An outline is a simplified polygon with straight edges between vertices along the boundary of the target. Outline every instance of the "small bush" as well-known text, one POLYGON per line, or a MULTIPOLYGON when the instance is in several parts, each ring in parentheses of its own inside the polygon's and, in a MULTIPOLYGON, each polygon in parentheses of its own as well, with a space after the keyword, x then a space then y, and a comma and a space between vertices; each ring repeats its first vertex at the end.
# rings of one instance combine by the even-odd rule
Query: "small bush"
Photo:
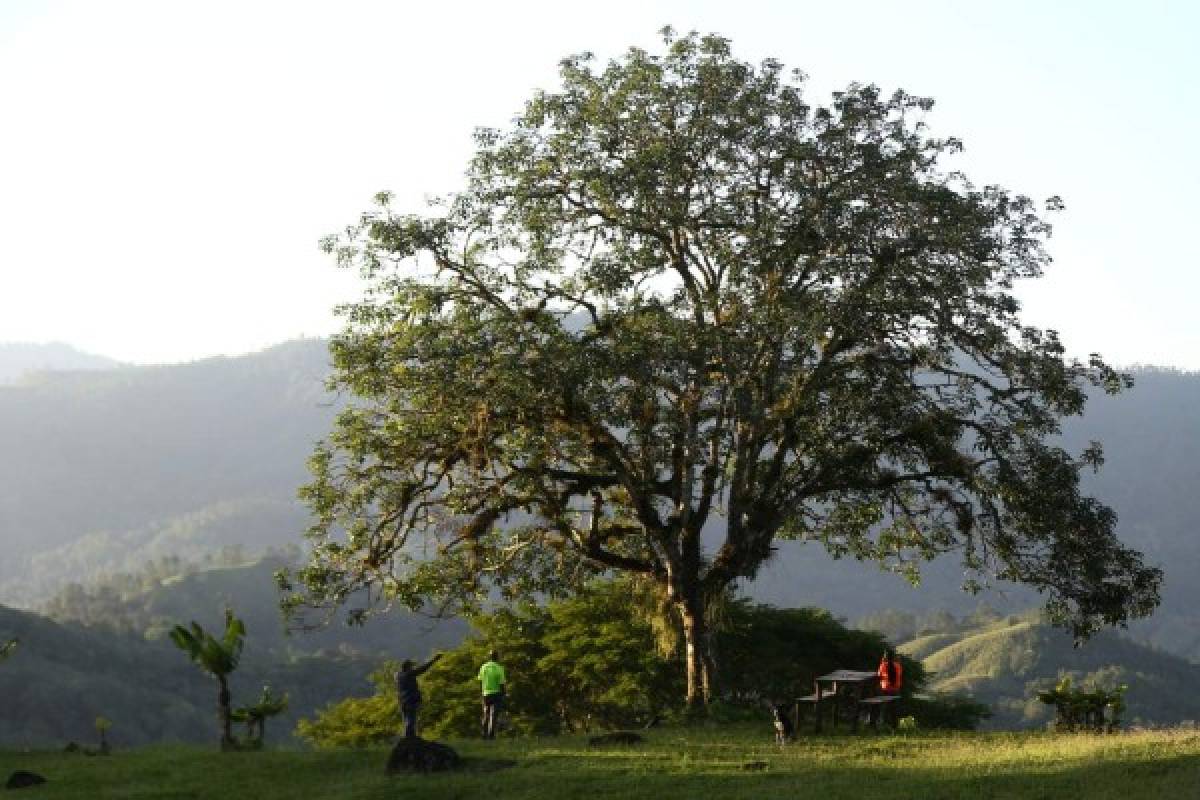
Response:
POLYGON ((1063 677, 1055 688, 1038 692, 1037 697, 1043 703, 1054 706, 1056 714, 1054 726, 1056 730, 1068 732, 1082 731, 1105 732, 1111 733, 1118 729, 1125 706, 1124 697, 1128 685, 1122 684, 1114 688, 1095 687, 1090 689, 1074 688, 1070 677, 1063 677))
POLYGON ((966 696, 949 694, 933 694, 916 696, 906 700, 904 706, 923 728, 953 730, 976 730, 982 721, 991 717, 992 713, 989 707, 966 696))

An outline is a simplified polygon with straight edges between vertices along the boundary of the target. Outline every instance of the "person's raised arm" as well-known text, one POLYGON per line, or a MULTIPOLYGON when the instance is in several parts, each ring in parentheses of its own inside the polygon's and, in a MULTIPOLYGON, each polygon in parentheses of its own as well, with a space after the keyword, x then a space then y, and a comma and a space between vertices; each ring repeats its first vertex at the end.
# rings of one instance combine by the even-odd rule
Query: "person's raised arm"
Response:
POLYGON ((434 654, 428 662, 414 670, 416 675, 421 675, 431 667, 442 657, 443 653, 439 651, 434 654))

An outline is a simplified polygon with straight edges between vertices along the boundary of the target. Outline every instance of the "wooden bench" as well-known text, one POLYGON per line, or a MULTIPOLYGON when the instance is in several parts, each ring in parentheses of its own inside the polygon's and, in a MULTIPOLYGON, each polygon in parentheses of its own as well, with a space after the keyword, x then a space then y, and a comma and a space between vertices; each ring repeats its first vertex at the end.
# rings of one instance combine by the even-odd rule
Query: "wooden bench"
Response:
POLYGON ((873 729, 878 730, 879 718, 887 712, 892 727, 896 728, 896 703, 901 699, 899 695, 878 695, 859 700, 858 705, 859 711, 867 711, 873 729))

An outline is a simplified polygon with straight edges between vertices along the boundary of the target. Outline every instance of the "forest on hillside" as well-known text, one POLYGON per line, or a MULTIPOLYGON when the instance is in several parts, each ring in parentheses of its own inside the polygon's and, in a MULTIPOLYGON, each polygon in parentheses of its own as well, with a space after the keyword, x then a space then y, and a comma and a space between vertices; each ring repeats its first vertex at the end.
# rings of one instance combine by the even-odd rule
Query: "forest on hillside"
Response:
MULTIPOLYGON (((21 689, 21 713, 57 723, 9 726, 5 735, 84 739, 101 708, 90 699, 59 715, 39 712, 62 707, 67 696, 142 698, 171 711, 154 724, 130 711, 112 732, 115 741, 203 737, 211 722, 209 686, 161 637, 169 625, 195 618, 214 626, 226 604, 245 614, 251 634, 241 692, 254 692, 262 681, 289 685, 295 703, 284 728, 326 703, 372 691, 367 676, 386 660, 457 644, 467 632, 463 622, 434 630, 425 619, 389 614, 356 631, 337 624, 311 639, 284 635, 270 573, 301 549, 309 514, 295 496, 314 442, 327 433, 339 401, 324 389, 328 358, 324 341, 304 339, 246 357, 211 359, 187 365, 48 374, 0 389, 0 533, 8 547, 0 568, 0 604, 5 604, 0 634, 22 632, 30 644, 0 672, 0 684, 21 689)), ((1122 637, 1105 633, 1077 652, 1063 635, 1023 616, 1039 599, 1020 587, 998 586, 975 597, 961 592, 962 572, 952 558, 928 565, 919 587, 855 560, 835 561, 816 548, 783 541, 757 581, 739 588, 747 597, 783 608, 820 607, 903 646, 930 666, 930 688, 970 692, 997 710, 991 726, 1041 726, 1046 710, 1029 704, 1034 690, 1065 673, 1083 680, 1128 680, 1133 717, 1161 722, 1200 718, 1187 703, 1168 708, 1152 698, 1177 694, 1200 654, 1199 596, 1189 576, 1200 570, 1200 548, 1189 523, 1200 511, 1200 500, 1191 489, 1199 480, 1200 375, 1148 368, 1135 370, 1136 388, 1116 397, 1094 397, 1086 417, 1069 423, 1063 443, 1076 451, 1095 438, 1106 444, 1107 462, 1087 487, 1117 508, 1122 536, 1166 570, 1163 608, 1122 637), (1006 652, 1034 654, 1001 667, 988 663, 999 642, 1006 652), (998 610, 972 618, 980 605, 998 610)))
MULTIPOLYGON (((390 741, 400 724, 393 676, 402 658, 424 661, 436 650, 448 653, 423 681, 429 701, 425 720, 429 730, 470 736, 477 722, 477 667, 498 647, 512 678, 508 699, 511 726, 529 733, 557 733, 645 724, 681 713, 682 667, 678 638, 638 609, 636 588, 626 582, 598 583, 571 600, 497 608, 470 620, 436 621, 421 615, 394 613, 350 631, 336 626, 313 633, 284 633, 271 600, 270 574, 281 562, 270 559, 247 566, 201 567, 168 560, 141 574, 63 592, 48 607, 50 617, 0 607, 0 641, 19 640, 14 654, 0 669, 0 744, 59 747, 69 741, 87 741, 97 716, 113 721, 110 738, 118 747, 168 741, 214 741, 213 680, 192 666, 167 635, 172 626, 196 619, 206 630, 219 631, 224 608, 236 609, 247 630, 244 657, 230 680, 236 704, 250 701, 264 684, 290 699, 286 713, 272 722, 274 742, 290 742, 293 731, 317 746, 390 741)), ((820 609, 778 609, 730 599, 718 634, 723 666, 721 714, 741 719, 763 719, 767 702, 783 702, 806 691, 814 676, 841 666, 871 668, 887 644, 882 634, 849 629, 820 609)), ((927 725, 974 726, 980 708, 954 701, 911 699, 911 708, 927 725)), ((925 682, 919 662, 906 663, 907 694, 921 690, 925 682)))
MULTIPOLYGON (((0 641, 20 639, 16 654, 0 668, 0 691, 7 700, 0 712, 0 743, 53 745, 86 740, 96 716, 113 720, 112 740, 122 746, 161 741, 211 742, 213 681, 188 663, 166 635, 173 625, 197 619, 207 630, 218 630, 224 608, 237 609, 248 630, 245 656, 231 684, 238 702, 246 702, 266 683, 291 699, 286 714, 271 723, 275 742, 289 741, 294 733, 320 746, 386 742, 400 726, 392 676, 401 659, 423 660, 436 651, 449 652, 424 681, 430 700, 425 723, 435 732, 469 735, 475 722, 475 672, 490 648, 499 648, 515 678, 511 722, 527 732, 556 733, 642 724, 677 713, 682 681, 677 640, 635 607, 636 590, 622 583, 597 585, 578 598, 537 606, 499 607, 468 622, 394 612, 357 629, 334 625, 313 633, 286 632, 274 607, 271 574, 285 562, 277 556, 239 566, 213 566, 166 559, 145 571, 86 586, 70 586, 46 605, 46 616, 0 608, 0 641)), ((1178 657, 1106 631, 1076 649, 1067 633, 1044 624, 1036 610, 1007 615, 984 606, 962 617, 943 611, 916 613, 884 609, 845 625, 823 609, 776 609, 740 599, 726 605, 717 631, 722 670, 720 716, 732 719, 762 719, 768 702, 784 702, 810 690, 813 676, 838 667, 873 669, 886 643, 898 644, 906 660, 908 711, 926 727, 979 725, 1001 729, 1046 727, 1053 713, 1035 697, 1067 675, 1082 686, 1127 687, 1127 724, 1179 724, 1200 719, 1200 703, 1188 700, 1196 666, 1178 657)))
MULTIPOLYGON (((310 517, 294 493, 309 477, 305 466, 314 443, 328 433, 339 401, 324 389, 329 357, 324 339, 293 341, 246 357, 209 359, 184 365, 42 375, 31 383, 0 388, 0 534, 9 545, 0 569, 0 603, 25 608, 38 608, 68 584, 141 569, 146 562, 171 556, 199 562, 233 546, 254 558, 276 548, 300 545, 310 517)), ((1133 626, 1133 635, 1184 656, 1200 657, 1199 591, 1188 577, 1200 571, 1200 546, 1190 522, 1200 515, 1200 498, 1192 489, 1200 480, 1200 374, 1137 367, 1134 388, 1114 397, 1095 395, 1082 419, 1068 420, 1063 443, 1076 452, 1095 439, 1105 443, 1106 463, 1097 475, 1087 475, 1087 488, 1118 510, 1120 535, 1166 571, 1162 607, 1151 620, 1133 626)), ((960 613, 981 603, 1017 612, 1039 603, 1037 596, 1023 588, 999 583, 978 597, 961 592, 962 572, 953 556, 926 566, 918 588, 869 564, 832 560, 818 547, 779 541, 777 551, 754 582, 741 588, 752 597, 781 607, 820 606, 851 619, 884 607, 916 611, 944 609, 960 613)))
MULTIPOLYGON (((236 609, 248 629, 246 657, 233 682, 236 697, 246 699, 267 684, 291 697, 288 711, 272 724, 275 738, 286 741, 296 728, 313 743, 366 743, 388 739, 399 724, 391 675, 401 658, 421 660, 442 649, 452 653, 429 677, 431 727, 462 734, 473 724, 474 671, 489 649, 499 646, 522 683, 513 718, 530 731, 567 732, 591 725, 643 724, 655 716, 671 714, 679 695, 681 670, 670 637, 631 607, 633 592, 598 587, 574 601, 504 609, 465 622, 392 611, 360 627, 345 627, 335 618, 325 630, 287 631, 278 613, 272 576, 295 552, 240 563, 246 554, 231 548, 209 563, 164 558, 139 571, 65 587, 36 614, 0 607, 0 642, 20 639, 17 654, 0 668, 0 691, 8 702, 0 712, 0 744, 55 744, 86 739, 96 716, 114 720, 113 741, 124 746, 159 741, 208 741, 212 736, 212 680, 193 668, 166 637, 172 626, 193 620, 217 630, 225 608, 236 609)), ((1196 667, 1184 659, 1106 631, 1076 649, 1065 632, 1045 625, 1036 609, 1009 615, 981 605, 968 615, 881 609, 846 625, 822 609, 773 609, 740 598, 721 612, 722 692, 736 718, 760 718, 763 704, 807 693, 814 675, 838 667, 872 669, 886 641, 897 645, 908 660, 909 690, 921 694, 909 706, 928 725, 975 726, 980 707, 991 711, 986 728, 1043 728, 1052 714, 1035 696, 1067 675, 1081 685, 1129 686, 1127 721, 1136 724, 1176 724, 1200 718, 1200 705, 1187 700, 1196 667)))
MULTIPOLYGON (((394 613, 353 629, 334 619, 327 628, 314 631, 288 630, 278 612, 272 574, 286 562, 282 554, 243 564, 195 563, 176 558, 162 559, 135 573, 123 573, 87 584, 69 584, 49 601, 41 614, 0 607, 0 643, 16 638, 19 643, 0 669, 0 744, 63 746, 67 741, 88 742, 97 716, 113 721, 110 739, 118 747, 165 741, 205 742, 213 739, 214 682, 192 665, 167 636, 173 626, 197 621, 207 630, 219 630, 225 609, 234 609, 248 631, 242 663, 230 681, 236 702, 251 702, 265 685, 290 696, 287 711, 272 723, 275 742, 288 740, 297 721, 322 706, 369 690, 368 675, 390 659, 427 657, 432 651, 457 645, 466 633, 462 620, 438 620, 418 614, 394 613)), ((230 549, 224 559, 231 562, 242 554, 230 549)))
POLYGON ((183 365, 41 375, 36 381, 0 389, 0 498, 0 533, 9 549, 0 567, 0 603, 27 608, 38 606, 67 583, 141 569, 145 562, 170 556, 198 561, 228 546, 242 546, 249 554, 300 542, 308 517, 294 495, 306 476, 306 461, 316 440, 328 429, 335 410, 323 384, 328 362, 324 341, 303 339, 248 357, 210 359, 183 365))

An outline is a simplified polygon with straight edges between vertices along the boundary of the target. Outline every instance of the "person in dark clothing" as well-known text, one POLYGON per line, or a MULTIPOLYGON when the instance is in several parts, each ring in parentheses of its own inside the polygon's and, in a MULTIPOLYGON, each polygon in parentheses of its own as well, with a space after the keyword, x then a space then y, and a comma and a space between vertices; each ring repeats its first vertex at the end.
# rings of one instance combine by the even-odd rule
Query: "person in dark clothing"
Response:
POLYGON ((404 722, 405 730, 404 734, 405 738, 412 738, 416 737, 418 711, 422 698, 417 678, 431 667, 443 654, 439 652, 423 665, 417 666, 410 658, 403 661, 400 671, 396 673, 396 683, 399 707, 404 722))

